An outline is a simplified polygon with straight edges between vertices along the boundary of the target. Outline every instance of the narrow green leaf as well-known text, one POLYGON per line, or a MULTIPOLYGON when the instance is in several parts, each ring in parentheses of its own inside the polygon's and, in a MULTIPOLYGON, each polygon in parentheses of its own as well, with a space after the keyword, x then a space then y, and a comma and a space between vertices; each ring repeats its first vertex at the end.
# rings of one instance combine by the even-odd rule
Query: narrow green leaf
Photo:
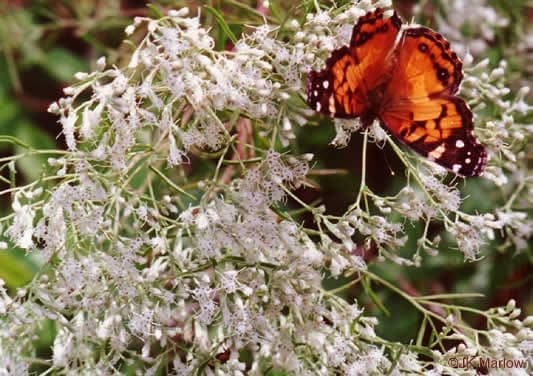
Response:
POLYGON ((455 299, 480 298, 486 297, 485 296, 485 295, 481 293, 442 293, 444 294, 425 295, 427 296, 414 297, 412 298, 418 301, 436 300, 455 299))
POLYGON ((269 9, 274 17, 278 20, 278 23, 282 23, 281 22, 283 18, 282 13, 280 10, 279 4, 278 4, 275 2, 270 1, 269 4, 269 9))
POLYGON ((164 15, 162 11, 156 6, 152 4, 149 4, 145 6, 153 13, 154 17, 154 18, 158 19, 164 17, 164 15))
POLYGON ((222 29, 231 41, 235 44, 237 43, 237 39, 235 35, 233 33, 221 14, 214 8, 209 6, 205 6, 204 8, 208 10, 216 19, 218 23, 222 29))
POLYGON ((10 161, 7 165, 8 165, 9 173, 10 188, 14 188, 16 185, 16 166, 14 161, 10 161))
POLYGON ((362 283, 366 292, 371 299, 381 311, 383 311, 385 315, 389 317, 391 316, 390 312, 383 304, 376 294, 375 294, 370 285, 366 279, 362 279, 362 283))
POLYGON ((426 332, 427 322, 427 318, 425 315, 420 326, 416 342, 416 346, 422 346, 424 336, 426 332))
POLYGON ((0 143, 7 143, 22 147, 26 149, 31 149, 31 146, 21 140, 16 137, 5 135, 0 135, 0 143))
POLYGON ((171 188, 193 200, 197 200, 197 198, 184 190, 173 182, 165 175, 155 167, 150 165, 149 168, 165 181, 164 182, 168 184, 171 188))

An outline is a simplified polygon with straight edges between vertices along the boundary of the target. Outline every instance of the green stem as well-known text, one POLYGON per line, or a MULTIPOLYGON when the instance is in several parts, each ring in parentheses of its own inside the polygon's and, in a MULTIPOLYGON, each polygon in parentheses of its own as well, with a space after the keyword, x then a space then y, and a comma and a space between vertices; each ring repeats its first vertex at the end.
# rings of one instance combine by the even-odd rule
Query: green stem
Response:
POLYGON ((193 200, 197 200, 197 198, 184 190, 173 182, 164 174, 156 168, 150 164, 149 169, 158 175, 165 183, 178 192, 184 195, 193 200))
POLYGON ((366 162, 367 152, 368 134, 368 130, 364 132, 362 151, 361 180, 358 194, 355 203, 348 209, 348 213, 352 211, 360 205, 360 201, 366 186, 366 162))

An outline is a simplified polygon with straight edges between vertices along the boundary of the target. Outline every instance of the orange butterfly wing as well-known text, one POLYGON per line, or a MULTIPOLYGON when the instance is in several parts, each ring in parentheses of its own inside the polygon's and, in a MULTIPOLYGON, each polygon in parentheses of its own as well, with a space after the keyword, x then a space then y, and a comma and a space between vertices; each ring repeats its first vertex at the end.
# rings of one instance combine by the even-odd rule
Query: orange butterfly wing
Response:
POLYGON ((401 141, 412 148, 413 150, 457 174, 465 176, 478 176, 483 172, 487 159, 485 148, 473 137, 473 116, 465 101, 455 95, 463 78, 461 62, 441 35, 425 27, 408 28, 402 36, 396 51, 396 61, 397 67, 393 72, 384 94, 384 101, 379 116, 382 125, 401 141))
POLYGON ((381 84, 387 81, 390 61, 387 57, 392 53, 392 49, 401 25, 401 19, 395 14, 385 19, 383 9, 378 9, 374 12, 370 12, 359 19, 353 30, 350 46, 345 46, 333 52, 331 57, 326 61, 326 68, 320 72, 313 71, 309 73, 306 91, 308 104, 317 111, 330 116, 345 118, 353 118, 359 116, 368 109, 369 103, 368 94, 381 84))

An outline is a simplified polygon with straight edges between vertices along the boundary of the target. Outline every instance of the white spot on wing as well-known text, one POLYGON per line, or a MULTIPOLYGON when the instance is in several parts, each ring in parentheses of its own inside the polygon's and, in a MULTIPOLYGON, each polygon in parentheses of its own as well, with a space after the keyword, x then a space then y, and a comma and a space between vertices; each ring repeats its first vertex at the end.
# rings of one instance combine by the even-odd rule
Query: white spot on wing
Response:
POLYGON ((319 112, 320 112, 321 108, 321 104, 322 103, 318 102, 316 104, 316 111, 319 112))
POLYGON ((452 167, 452 169, 454 173, 458 173, 462 166, 463 165, 458 164, 454 164, 452 167))
POLYGON ((470 158, 466 158, 465 161, 466 164, 470 164, 471 163, 471 159, 470 158))
POLYGON ((465 145, 463 141, 461 140, 457 140, 455 145, 456 145, 457 148, 463 148, 465 145))
POLYGON ((316 98, 318 96, 318 92, 319 91, 315 90, 314 89, 313 94, 316 98))
POLYGON ((333 115, 334 115, 336 111, 335 106, 335 100, 333 94, 329 96, 329 108, 328 106, 329 112, 333 115))
POLYGON ((445 151, 446 149, 444 145, 445 144, 440 144, 440 145, 428 153, 428 158, 429 157, 435 160, 440 158, 445 151))
POLYGON ((329 81, 323 81, 323 85, 324 89, 327 89, 329 86, 329 81))

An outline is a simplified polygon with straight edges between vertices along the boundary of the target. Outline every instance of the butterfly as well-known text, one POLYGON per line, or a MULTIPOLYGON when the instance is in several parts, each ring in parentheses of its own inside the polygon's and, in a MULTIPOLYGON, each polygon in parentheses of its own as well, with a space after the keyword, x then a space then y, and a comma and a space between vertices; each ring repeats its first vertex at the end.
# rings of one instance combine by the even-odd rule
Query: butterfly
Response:
POLYGON ((318 112, 337 118, 359 118, 364 129, 378 119, 382 127, 398 140, 419 154, 455 173, 464 176, 478 176, 483 173, 487 160, 486 150, 473 135, 473 114, 464 100, 455 95, 463 78, 462 63, 447 41, 437 32, 422 26, 401 28, 402 22, 396 12, 387 18, 383 9, 379 8, 361 17, 353 28, 350 44, 335 50, 326 62, 326 68, 321 71, 310 71, 306 88, 307 103, 318 112))

